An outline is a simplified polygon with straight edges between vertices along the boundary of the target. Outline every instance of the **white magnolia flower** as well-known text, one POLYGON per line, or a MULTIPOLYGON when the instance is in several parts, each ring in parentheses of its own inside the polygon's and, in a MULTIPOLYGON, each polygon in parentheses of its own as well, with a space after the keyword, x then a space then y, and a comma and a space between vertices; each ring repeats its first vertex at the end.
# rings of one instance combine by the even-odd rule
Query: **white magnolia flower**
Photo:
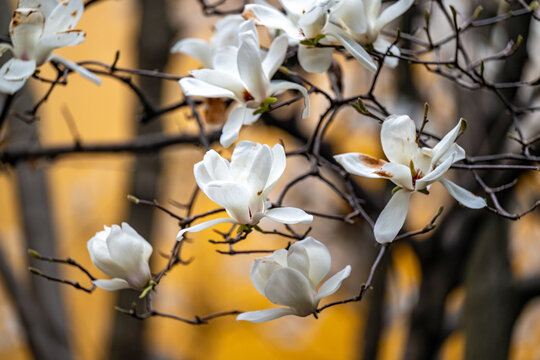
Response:
POLYGON ((239 15, 229 15, 218 21, 215 26, 215 33, 209 42, 196 38, 188 38, 180 40, 172 47, 171 52, 176 53, 183 53, 192 56, 201 62, 205 68, 214 69, 214 57, 217 52, 228 47, 239 47, 239 43, 238 30, 241 24, 245 21, 243 17, 239 15))
POLYGON ((105 290, 117 290, 131 288, 139 290, 143 290, 152 278, 148 263, 149 258, 153 250, 151 245, 142 237, 128 224, 123 221, 121 229, 118 225, 107 226, 88 241, 87 246, 93 264, 106 274, 114 278, 112 279, 101 279, 92 281, 95 285, 105 290))
POLYGON ((180 85, 186 96, 201 96, 211 98, 229 98, 238 102, 238 106, 232 110, 223 128, 220 143, 225 147, 230 146, 237 138, 242 125, 248 125, 258 120, 261 114, 256 112, 267 99, 274 95, 289 89, 299 90, 303 95, 305 108, 302 117, 307 117, 309 110, 309 98, 306 89, 298 84, 291 82, 278 80, 270 81, 284 60, 287 48, 287 36, 280 36, 274 40, 265 57, 261 57, 258 34, 252 21, 246 21, 240 25, 239 33, 240 44, 238 48, 232 47, 219 51, 214 58, 214 69, 195 70, 190 72, 193 78, 184 78, 180 80, 180 85))
POLYGON ((272 320, 287 315, 307 316, 311 314, 316 314, 317 305, 321 299, 334 293, 339 289, 343 280, 349 276, 351 271, 350 264, 327 280, 319 288, 319 285, 329 272, 331 265, 331 259, 330 254, 326 246, 312 237, 308 237, 291 245, 288 251, 284 249, 275 251, 272 255, 262 258, 256 259, 250 271, 250 278, 256 289, 274 304, 286 306, 277 308, 243 313, 238 316, 236 320, 244 320, 257 323, 272 320))
POLYGON ((9 50, 14 56, 0 68, 0 92, 12 94, 19 90, 34 72, 36 68, 48 61, 54 61, 62 64, 69 69, 77 72, 83 76, 99 85, 101 81, 97 76, 84 68, 72 62, 57 55, 51 54, 53 50, 60 47, 77 45, 85 40, 85 35, 82 30, 73 30, 83 13, 84 6, 81 0, 20 0, 17 8, 14 12, 10 25, 10 33, 12 44, 0 44, 0 55, 9 50))
POLYGON ((381 141, 383 150, 389 162, 365 154, 353 153, 348 153, 335 156, 336 161, 352 174, 370 178, 383 178, 391 180, 398 186, 394 194, 377 219, 374 229, 375 238, 380 243, 387 243, 393 240, 403 225, 406 217, 410 197, 414 191, 426 192, 432 183, 439 181, 458 202, 467 207, 477 209, 485 207, 486 203, 484 199, 442 177, 452 164, 465 158, 465 150, 455 143, 456 139, 466 129, 466 123, 463 119, 433 148, 420 148, 416 142, 416 128, 414 122, 408 115, 392 115, 383 122, 381 133, 381 141))
MULTIPOLYGON (((399 49, 386 40, 379 36, 382 28, 406 12, 413 4, 415 0, 400 0, 387 7, 381 12, 381 0, 341 0, 335 8, 332 14, 334 19, 346 32, 353 39, 357 42, 363 45, 373 45, 374 49, 383 54, 390 48, 390 53, 396 55, 400 55, 399 49)), ((393 57, 387 57, 384 62, 389 66, 394 67, 398 65, 398 59, 393 57)))
POLYGON ((300 209, 292 207, 282 207, 270 209, 267 200, 268 194, 280 178, 286 166, 286 159, 283 147, 277 143, 272 149, 269 146, 247 141, 241 141, 236 146, 230 162, 224 159, 214 150, 209 150, 205 155, 203 160, 195 165, 194 170, 195 178, 200 189, 213 201, 225 209, 230 218, 220 218, 208 221, 182 230, 178 233, 177 240, 181 240, 185 231, 198 232, 216 224, 227 223, 246 225, 256 225, 264 217, 283 224, 312 223, 313 217, 300 209))
MULTIPOLYGON (((298 52, 298 60, 302 67, 308 72, 323 72, 327 71, 332 61, 332 47, 319 47, 306 44, 306 41, 315 41, 324 45, 338 44, 343 46, 365 67, 371 71, 376 71, 376 66, 370 56, 364 48, 350 37, 351 36, 340 27, 335 25, 340 23, 335 18, 333 10, 340 3, 335 0, 309 0, 305 1, 285 0, 280 0, 286 14, 265 3, 245 5, 245 16, 253 16, 258 23, 270 29, 281 30, 287 34, 290 45, 299 45, 298 52)), ((355 20, 362 23, 363 17, 355 20)))

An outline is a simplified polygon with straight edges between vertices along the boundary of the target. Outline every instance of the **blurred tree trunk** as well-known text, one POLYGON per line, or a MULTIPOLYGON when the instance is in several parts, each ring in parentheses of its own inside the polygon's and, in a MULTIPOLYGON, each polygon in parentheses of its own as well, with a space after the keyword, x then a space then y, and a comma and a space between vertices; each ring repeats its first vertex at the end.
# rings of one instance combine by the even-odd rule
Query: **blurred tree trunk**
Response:
MULTIPOLYGON (((170 43, 174 34, 168 20, 167 0, 139 0, 140 27, 137 35, 138 43, 138 68, 163 70, 167 62, 170 48, 170 43)), ((110 359, 126 359, 135 360, 148 358, 149 354, 145 346, 144 335, 144 322, 119 313, 115 315, 114 329, 110 354, 110 359)), ((160 178, 161 168, 159 153, 153 153, 137 155, 134 167, 132 188, 131 193, 139 198, 152 200, 157 197, 160 178)), ((154 208, 146 206, 130 204, 128 221, 137 231, 142 236, 150 242, 153 230, 154 208)), ((162 81, 154 78, 141 77, 139 83, 142 90, 151 102, 157 106, 161 103, 162 95, 162 81)), ((153 133, 160 133, 162 129, 159 118, 154 118, 150 123, 137 125, 137 135, 143 135, 153 133)), ((121 291, 119 295, 118 303, 120 307, 128 308, 138 300, 138 293, 130 291, 121 291)))
MULTIPOLYGON (((36 359, 72 359, 67 333, 67 321, 64 311, 64 303, 61 296, 60 286, 36 276, 30 276, 29 287, 11 272, 11 275, 5 263, 2 274, 7 285, 11 282, 7 289, 13 298, 21 322, 26 331, 27 340, 31 351, 36 359)), ((24 247, 32 248, 48 256, 56 256, 56 238, 53 215, 51 210, 48 184, 45 171, 32 163, 22 162, 16 165, 14 169, 15 180, 19 202, 20 216, 24 237, 24 247)), ((22 148, 39 143, 38 126, 39 122, 26 123, 14 116, 8 115, 7 121, 8 129, 8 137, 11 148, 22 148)), ((16 95, 11 107, 11 111, 24 112, 34 106, 32 97, 27 86, 16 95)), ((11 13, 8 1, 0 0, 0 29, 8 29, 11 13)), ((40 262, 38 266, 35 259, 30 258, 29 265, 39 267, 43 272, 58 277, 57 267, 53 264, 40 262)), ((3 109, 6 101, 1 101, 0 105, 3 109)))

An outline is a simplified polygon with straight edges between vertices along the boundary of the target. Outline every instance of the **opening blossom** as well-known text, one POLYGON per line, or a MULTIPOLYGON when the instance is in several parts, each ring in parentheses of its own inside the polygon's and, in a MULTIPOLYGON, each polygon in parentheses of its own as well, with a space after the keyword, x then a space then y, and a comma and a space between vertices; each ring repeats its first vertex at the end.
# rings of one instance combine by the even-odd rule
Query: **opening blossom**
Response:
POLYGON ((209 42, 196 38, 188 38, 180 40, 172 47, 171 52, 176 53, 183 53, 191 56, 200 61, 204 67, 210 69, 214 68, 214 55, 220 50, 229 47, 239 47, 238 30, 241 24, 245 21, 243 17, 239 15, 229 15, 216 22, 215 29, 215 33, 209 42))
POLYGON ((121 227, 117 225, 107 226, 88 241, 87 246, 93 264, 106 274, 114 278, 94 280, 93 283, 100 288, 110 291, 131 288, 138 290, 142 290, 146 288, 152 277, 148 263, 149 258, 153 250, 151 245, 128 224, 123 222, 121 227))
POLYGON ((393 181, 397 186, 392 197, 379 216, 374 227, 374 233, 376 240, 380 243, 387 243, 393 240, 403 225, 407 214, 410 196, 416 191, 427 193, 431 184, 437 181, 441 183, 456 200, 468 208, 478 209, 486 206, 485 200, 441 176, 452 166, 452 164, 465 158, 465 150, 455 143, 456 139, 466 129, 466 122, 462 119, 434 148, 420 147, 416 142, 416 129, 414 121, 407 115, 392 115, 383 122, 381 133, 381 142, 383 150, 389 162, 365 154, 351 153, 336 155, 335 158, 349 173, 370 178, 384 178, 393 181))
POLYGON ((304 109, 302 117, 307 117, 309 112, 309 98, 306 89, 300 85, 292 82, 277 80, 270 81, 285 59, 288 43, 285 35, 276 38, 273 42, 265 56, 261 55, 258 35, 252 20, 241 23, 239 30, 240 47, 231 47, 218 51, 213 60, 214 69, 194 70, 190 72, 193 78, 184 78, 179 81, 185 96, 199 96, 211 98, 229 98, 238 102, 238 106, 233 109, 223 127, 220 143, 225 147, 230 146, 237 138, 242 125, 250 125, 258 119, 263 111, 257 111, 264 104, 269 105, 268 101, 275 94, 291 89, 300 91, 304 97, 304 109))
POLYGON ((220 218, 208 221, 182 230, 178 233, 177 240, 181 240, 185 231, 197 232, 220 223, 229 223, 243 225, 256 225, 264 217, 283 224, 312 223, 313 217, 300 209, 292 207, 282 207, 270 209, 267 200, 268 194, 280 178, 286 167, 286 159, 283 147, 277 143, 272 149, 268 146, 248 141, 240 141, 235 148, 230 162, 224 159, 214 150, 209 150, 205 155, 203 160, 194 166, 194 175, 199 188, 213 201, 225 209, 230 218, 220 218))
POLYGON ((12 94, 19 90, 34 72, 36 68, 48 61, 54 61, 62 64, 67 68, 77 72, 86 78, 99 85, 102 81, 97 76, 77 64, 57 55, 52 54, 53 50, 60 47, 77 45, 85 40, 85 35, 83 31, 73 29, 82 15, 84 6, 81 0, 19 0, 18 7, 14 12, 9 29, 12 45, 0 43, 0 55, 9 50, 14 55, 0 69, 0 92, 12 94))
MULTIPOLYGON (((333 11, 334 18, 353 40, 365 46, 372 45, 374 49, 383 54, 390 48, 390 53, 399 56, 400 52, 396 46, 379 36, 382 28, 399 17, 409 9, 415 0, 400 0, 387 7, 381 13, 381 0, 341 0, 333 11)), ((391 67, 396 67, 398 63, 398 59, 394 57, 387 57, 384 62, 391 67)))
POLYGON ((318 286, 329 271, 331 266, 331 256, 325 245, 312 237, 308 237, 291 245, 289 250, 281 249, 266 257, 256 259, 250 271, 250 278, 258 292, 269 299, 272 303, 288 307, 283 307, 243 313, 238 316, 236 320, 244 320, 256 323, 268 321, 287 315, 307 316, 315 313, 319 302, 323 297, 331 295, 337 291, 343 282, 350 274, 352 268, 348 265, 323 283, 317 291, 318 286))
MULTIPOLYGON (((342 22, 334 12, 334 8, 340 4, 335 0, 308 0, 304 1, 286 0, 279 0, 285 10, 286 14, 265 3, 253 4, 246 5, 244 15, 248 17, 253 16, 259 24, 271 29, 283 31, 288 37, 290 45, 299 45, 297 57, 300 64, 306 71, 319 73, 327 71, 332 61, 333 48, 329 47, 316 47, 318 43, 325 45, 339 44, 343 46, 365 67, 371 71, 376 71, 376 66, 367 51, 339 26, 342 22)), ((362 22, 364 17, 354 19, 358 22, 362 22)), ((354 8, 354 15, 358 12, 354 8)))

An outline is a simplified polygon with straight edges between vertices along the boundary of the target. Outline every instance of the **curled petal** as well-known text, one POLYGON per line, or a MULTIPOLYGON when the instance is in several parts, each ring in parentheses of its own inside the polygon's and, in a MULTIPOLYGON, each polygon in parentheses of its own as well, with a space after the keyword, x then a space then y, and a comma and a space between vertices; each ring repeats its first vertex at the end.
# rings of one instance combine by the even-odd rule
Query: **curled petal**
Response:
POLYGON ((369 178, 381 178, 382 176, 376 173, 388 162, 383 160, 373 157, 369 155, 357 153, 347 153, 343 154, 335 155, 334 158, 346 171, 352 174, 369 178))
POLYGON ((347 265, 344 269, 334 275, 322 284, 316 297, 316 304, 324 297, 334 294, 340 287, 344 279, 349 278, 351 271, 351 266, 347 265))
POLYGON ((377 19, 375 26, 378 32, 386 25, 400 16, 404 13, 411 7, 415 0, 400 0, 384 9, 383 11, 377 19))
POLYGON ((399 231, 403 225, 407 214, 409 200, 412 192, 405 190, 398 190, 392 197, 379 216, 374 227, 374 234, 377 242, 382 243, 380 244, 388 243, 394 240, 399 231))
POLYGON ((281 35, 275 39, 272 43, 268 52, 262 63, 262 68, 267 78, 271 79, 283 62, 285 58, 287 50, 288 44, 287 35, 281 35))
POLYGON ((274 221, 285 224, 295 224, 299 223, 306 224, 310 224, 313 220, 313 216, 300 209, 292 207, 282 207, 278 208, 274 208, 267 210, 264 216, 274 221))
POLYGON ((17 58, 11 58, 2 68, 0 72, 0 76, 2 76, 9 81, 13 81, 24 80, 30 77, 35 72, 36 64, 34 60, 25 61, 17 58))
POLYGON ((298 84, 292 82, 279 80, 275 80, 271 82, 271 88, 270 90, 271 94, 275 94, 285 90, 296 90, 300 91, 304 98, 304 109, 302 113, 302 118, 307 118, 309 115, 309 110, 310 104, 309 99, 309 95, 306 89, 302 86, 298 84))
POLYGON ((463 133, 466 128, 466 122, 462 117, 457 125, 449 132, 443 137, 439 143, 437 143, 433 149, 433 158, 432 160, 433 164, 437 164, 442 161, 444 161, 443 159, 451 153, 455 151, 455 149, 453 146, 458 136, 463 133))
POLYGON ((179 231, 176 238, 177 241, 181 241, 185 232, 197 232, 201 231, 218 224, 227 223, 235 224, 238 223, 234 220, 230 218, 219 218, 217 219, 209 220, 209 221, 198 224, 191 227, 186 228, 179 231))
POLYGON ((118 290, 127 289, 131 288, 131 287, 127 281, 123 279, 117 278, 113 278, 115 279, 101 279, 95 280, 94 279, 93 284, 100 288, 104 290, 110 291, 114 291, 118 290))
POLYGON ((330 34, 338 39, 341 44, 348 50, 350 54, 354 57, 369 71, 374 72, 377 70, 377 67, 369 54, 362 46, 345 34, 341 34, 337 31, 330 34))
POLYGON ((296 315, 296 313, 293 309, 289 308, 272 308, 274 309, 259 310, 261 311, 244 312, 237 316, 237 320, 241 320, 248 321, 254 323, 259 323, 268 321, 276 319, 283 316, 290 315, 296 315))
POLYGON ((485 199, 484 199, 461 187, 451 181, 444 178, 440 178, 439 181, 457 201, 468 208, 477 209, 483 208, 487 206, 485 199))
POLYGON ((58 55, 52 54, 47 60, 54 61, 60 63, 69 69, 78 73, 82 76, 98 85, 101 85, 101 79, 96 75, 91 72, 85 68, 77 64, 58 55))
POLYGON ((439 165, 424 177, 416 181, 416 185, 415 189, 420 190, 425 188, 432 183, 440 179, 443 174, 449 169, 454 162, 455 154, 451 154, 453 155, 447 157, 445 161, 439 165))

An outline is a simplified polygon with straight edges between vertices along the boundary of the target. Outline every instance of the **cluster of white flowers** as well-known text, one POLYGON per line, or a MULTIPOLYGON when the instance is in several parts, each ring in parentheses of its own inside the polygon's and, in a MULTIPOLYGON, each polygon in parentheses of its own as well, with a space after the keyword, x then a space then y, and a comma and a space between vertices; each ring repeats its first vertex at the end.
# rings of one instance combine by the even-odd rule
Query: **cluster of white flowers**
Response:
MULTIPOLYGON (((302 94, 304 101, 303 119, 309 115, 309 92, 299 83, 272 79, 286 59, 288 46, 297 46, 298 60, 303 69, 310 72, 326 72, 331 65, 334 48, 342 46, 370 72, 378 69, 366 48, 390 55, 385 64, 395 68, 400 50, 380 36, 381 29, 409 9, 414 0, 398 0, 381 11, 381 0, 280 0, 282 11, 262 1, 245 6, 243 14, 225 17, 216 24, 215 34, 209 43, 199 39, 183 39, 171 51, 187 54, 199 60, 205 68, 189 72, 191 77, 181 78, 180 84, 185 96, 232 99, 236 103, 223 127, 220 143, 227 148, 237 140, 242 125, 254 123, 276 99, 272 97, 286 90, 297 90, 302 94), (268 49, 262 49, 256 25, 267 27, 275 35, 268 49)), ((485 200, 442 177, 452 164, 465 158, 465 150, 454 142, 467 126, 463 119, 433 148, 419 147, 414 121, 406 115, 392 115, 383 122, 381 133, 382 147, 388 161, 377 159, 365 154, 350 153, 338 155, 334 158, 350 173, 364 177, 389 179, 397 185, 392 197, 374 224, 374 237, 380 243, 389 243, 395 239, 405 220, 412 192, 428 193, 431 184, 438 181, 464 206, 476 209, 487 206, 485 200)), ((201 191, 226 211, 228 217, 211 220, 180 230, 176 239, 181 242, 186 232, 196 232, 221 223, 235 224, 244 230, 257 227, 263 217, 282 224, 310 224, 314 217, 300 209, 292 207, 273 207, 267 197, 285 171, 286 157, 283 145, 270 146, 242 140, 236 146, 229 161, 210 149, 194 167, 194 177, 201 191)), ((37 68, 48 61, 55 61, 99 84, 100 79, 83 67, 51 53, 55 48, 77 45, 85 40, 84 32, 74 29, 84 10, 82 0, 20 0, 10 25, 11 44, 0 43, 0 55, 9 50, 13 56, 0 68, 0 92, 12 94, 20 89, 37 68)), ((321 298, 333 294, 352 270, 349 265, 319 286, 330 270, 331 261, 328 249, 320 242, 310 237, 290 245, 288 250, 277 250, 272 255, 255 260, 250 275, 255 288, 273 303, 284 307, 240 314, 237 319, 255 322, 267 321, 286 315, 305 316, 316 313, 321 298)), ((122 227, 115 225, 100 232, 87 242, 92 263, 114 279, 94 281, 95 285, 105 290, 133 289, 145 291, 155 285, 148 261, 152 251, 151 245, 127 224, 123 222, 122 227)))

